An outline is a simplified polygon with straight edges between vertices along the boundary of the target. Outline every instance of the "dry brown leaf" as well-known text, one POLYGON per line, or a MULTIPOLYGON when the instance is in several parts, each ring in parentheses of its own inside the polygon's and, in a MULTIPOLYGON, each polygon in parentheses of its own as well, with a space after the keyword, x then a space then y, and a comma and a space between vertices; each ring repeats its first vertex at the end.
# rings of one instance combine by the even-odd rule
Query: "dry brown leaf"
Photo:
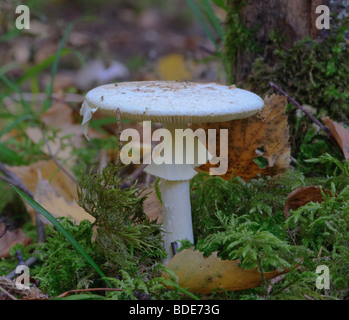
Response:
POLYGON ((329 128, 332 135, 340 147, 342 151, 345 158, 345 159, 349 159, 349 130, 344 127, 338 123, 332 120, 329 117, 326 117, 322 118, 323 121, 327 126, 329 128))
MULTIPOLYGON (((10 256, 10 251, 12 247, 16 244, 21 244, 25 246, 26 246, 32 242, 32 239, 28 238, 23 232, 21 229, 17 229, 13 231, 7 231, 5 235, 4 236, 0 238, 0 258, 9 258, 10 256)), ((4 225, 0 223, 0 233, 5 229, 4 225)))
POLYGON ((39 182, 34 195, 35 200, 43 207, 53 215, 56 217, 68 217, 73 219, 78 223, 84 220, 89 220, 92 224, 96 219, 89 214, 81 207, 77 204, 75 200, 68 202, 62 197, 58 196, 54 189, 47 180, 39 180, 39 182))
POLYGON ((302 206, 303 206, 310 202, 315 202, 322 203, 324 200, 321 190, 325 194, 333 195, 328 189, 313 186, 309 186, 305 187, 301 187, 296 189, 289 194, 284 205, 283 211, 286 219, 290 216, 290 210, 295 210, 302 206))
MULTIPOLYGON (((178 277, 178 284, 189 291, 195 293, 209 293, 218 289, 223 289, 228 291, 237 290, 243 290, 257 287, 262 285, 262 277, 257 268, 247 270, 239 267, 239 260, 229 261, 231 260, 222 260, 217 257, 217 253, 214 253, 207 258, 203 257, 203 253, 190 248, 182 251, 174 256, 165 267, 174 272, 178 277)), ((286 269, 282 271, 277 270, 270 272, 264 272, 265 281, 271 279, 290 271, 286 269)), ((167 272, 163 274, 163 278, 171 278, 167 272)))
POLYGON ((15 173, 22 181, 29 190, 34 194, 36 189, 39 182, 39 174, 41 174, 42 179, 50 181, 51 186, 54 188, 58 195, 63 197, 67 201, 72 201, 77 197, 76 186, 67 175, 63 173, 55 163, 51 160, 47 161, 41 161, 24 166, 18 166, 8 167, 8 169, 15 173))
MULTIPOLYGON (((261 175, 268 175, 272 176, 287 170, 289 168, 291 156, 290 154, 289 135, 286 112, 287 101, 286 97, 276 95, 268 96, 264 99, 265 107, 258 113, 250 118, 226 122, 205 124, 193 127, 194 129, 200 127, 206 129, 217 129, 217 137, 216 141, 217 149, 217 155, 219 155, 219 148, 220 142, 219 129, 228 129, 229 138, 228 145, 228 170, 226 174, 221 177, 229 179, 233 171, 235 176, 239 176, 245 180, 255 178, 261 175), (260 168, 253 160, 259 157, 263 157, 268 163, 267 168, 260 168)), ((212 165, 206 164, 199 169, 207 172, 212 165)))
MULTIPOLYGON (((11 167, 7 167, 12 171, 20 178, 25 185, 34 195, 35 200, 37 201, 50 212, 55 213, 55 215, 66 216, 72 216, 77 221, 81 221, 84 216, 91 222, 94 218, 89 215, 87 216, 84 215, 85 211, 78 209, 75 200, 77 197, 77 187, 67 175, 63 173, 55 163, 51 160, 49 161, 42 161, 25 166, 11 167), (47 203, 42 198, 46 196, 47 198, 47 203), (52 210, 56 205, 56 209, 52 210), (40 195, 37 194, 39 191, 40 195)), ((31 207, 26 206, 28 211, 31 216, 33 221, 35 221, 35 214, 31 207)))

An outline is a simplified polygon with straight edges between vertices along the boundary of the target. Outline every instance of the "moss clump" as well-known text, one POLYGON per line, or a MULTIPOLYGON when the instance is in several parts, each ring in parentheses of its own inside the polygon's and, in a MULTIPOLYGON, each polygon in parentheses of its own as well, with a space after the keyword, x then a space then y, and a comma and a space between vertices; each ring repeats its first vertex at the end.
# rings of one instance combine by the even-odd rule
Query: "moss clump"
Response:
MULTIPOLYGON (((73 288, 81 289, 95 286, 99 284, 97 274, 87 261, 77 252, 61 233, 50 225, 47 235, 47 239, 40 249, 40 257, 43 262, 42 265, 38 265, 31 271, 35 278, 40 280, 40 289, 44 292, 52 296, 56 296, 73 288)), ((91 241, 92 237, 92 226, 90 222, 86 220, 77 225, 65 217, 60 221, 65 229, 72 235, 92 258, 96 259, 96 245, 91 241)))
POLYGON ((136 272, 142 266, 149 266, 165 257, 165 253, 162 246, 161 226, 154 221, 150 221, 143 210, 143 203, 146 197, 143 192, 134 186, 124 189, 120 189, 123 182, 118 174, 120 166, 111 164, 104 169, 102 174, 93 174, 82 177, 79 187, 78 194, 79 198, 78 203, 89 213, 97 219, 94 224, 97 228, 96 242, 99 251, 105 261, 103 266, 109 274, 116 274, 118 270, 123 269, 129 272, 136 272))
MULTIPOLYGON (((165 253, 162 247, 161 234, 161 226, 155 222, 149 221, 143 210, 143 202, 146 196, 134 186, 124 189, 120 188, 124 181, 119 176, 120 166, 111 164, 104 169, 102 174, 93 174, 82 177, 78 189, 78 203, 89 213, 97 219, 92 225, 87 219, 78 225, 67 218, 61 220, 63 227, 74 237, 90 256, 101 268, 106 275, 112 278, 121 277, 126 274, 139 277, 139 272, 144 271, 165 257, 165 253)), ((54 297, 65 291, 77 288, 84 288, 104 286, 104 284, 96 272, 84 258, 72 246, 63 235, 50 226, 47 240, 40 249, 42 265, 35 267, 32 273, 41 281, 40 289, 54 297)))
POLYGON ((334 24, 329 35, 321 41, 316 41, 308 37, 298 42, 290 50, 284 50, 276 38, 271 39, 274 43, 275 47, 273 61, 273 65, 267 65, 260 58, 255 62, 254 69, 248 80, 247 84, 253 91, 260 94, 271 93, 272 89, 268 85, 269 81, 272 81, 284 88, 285 91, 301 103, 309 105, 317 109, 317 115, 328 115, 336 120, 348 123, 349 73, 349 51, 346 37, 346 33, 349 27, 349 19, 334 24))
POLYGON ((192 198, 193 216, 196 244, 196 249, 203 251, 206 256, 216 251, 221 259, 240 259, 242 268, 251 268, 258 267, 262 272, 292 267, 302 259, 302 265, 286 275, 284 280, 264 291, 259 288, 239 292, 219 294, 220 298, 233 299, 305 299, 305 295, 314 299, 323 299, 321 290, 316 289, 315 282, 317 276, 316 267, 323 264, 329 267, 332 285, 328 295, 332 298, 339 299, 348 298, 349 238, 349 160, 344 163, 326 153, 320 159, 313 159, 309 162, 324 165, 328 170, 328 177, 305 178, 303 172, 292 170, 273 178, 264 177, 246 182, 237 177, 228 181, 201 173, 192 180, 192 198), (321 186, 332 191, 337 197, 324 196, 324 202, 320 203, 311 202, 291 212, 289 218, 285 219, 283 207, 289 193, 298 187, 309 185, 321 186), (289 229, 295 242, 290 238, 289 229))
MULTIPOLYGON (((273 89, 269 85, 270 80, 279 86, 302 105, 308 105, 310 110, 316 118, 320 119, 325 116, 329 116, 336 121, 349 125, 349 106, 348 102, 349 96, 349 50, 346 35, 349 25, 349 20, 336 21, 331 26, 331 31, 328 36, 321 41, 312 40, 309 36, 297 43, 289 50, 284 49, 277 32, 272 33, 271 40, 274 44, 273 63, 266 63, 260 58, 255 61, 252 73, 244 84, 245 88, 253 91, 262 96, 272 93, 273 89)), ((307 117, 294 106, 290 104, 288 108, 288 119, 290 126, 291 143, 293 156, 298 160, 299 168, 306 173, 323 173, 317 167, 308 164, 303 160, 316 157, 326 152, 333 154, 337 157, 341 157, 341 154, 333 143, 321 131, 314 129, 313 124, 307 117)))

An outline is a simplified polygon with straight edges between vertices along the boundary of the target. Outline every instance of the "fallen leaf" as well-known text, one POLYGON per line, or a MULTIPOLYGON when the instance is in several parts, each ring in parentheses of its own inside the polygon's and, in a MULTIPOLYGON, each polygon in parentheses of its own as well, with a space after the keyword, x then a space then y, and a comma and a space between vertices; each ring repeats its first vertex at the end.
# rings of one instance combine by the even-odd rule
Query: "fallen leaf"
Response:
POLYGON ((309 186, 305 187, 301 187, 296 189, 288 195, 283 209, 285 218, 288 218, 290 215, 290 210, 295 210, 302 206, 306 205, 307 203, 312 202, 322 203, 324 200, 321 190, 325 194, 333 196, 331 192, 327 189, 314 186, 309 186))
MULTIPOLYGON (((94 218, 86 213, 76 204, 75 199, 77 199, 77 185, 64 173, 60 169, 52 160, 49 161, 42 161, 25 166, 9 167, 7 168, 16 174, 30 191, 34 194, 34 199, 49 211, 57 216, 70 216, 78 222, 85 218, 92 222, 94 218), (45 201, 44 197, 48 197, 45 201)), ((35 221, 35 213, 33 209, 27 205, 26 206, 28 211, 33 221, 35 221)))
POLYGON ((343 126, 327 117, 322 118, 322 119, 329 129, 332 135, 340 147, 342 151, 345 158, 345 159, 349 159, 349 130, 347 129, 343 126))
MULTIPOLYGON (((262 285, 262 277, 257 268, 247 270, 239 267, 239 260, 229 261, 231 260, 222 260, 218 258, 216 252, 205 259, 202 252, 196 251, 192 248, 184 250, 177 254, 167 263, 166 268, 174 272, 178 277, 178 284, 189 291, 195 293, 209 293, 218 289, 223 289, 228 291, 237 290, 243 290, 257 287, 262 285)), ((264 272, 264 278, 267 280, 274 278, 282 274, 289 272, 289 269, 282 270, 277 270, 270 272, 264 272)), ((170 278, 169 274, 165 272, 162 276, 166 279, 170 278)))
MULTIPOLYGON (((276 95, 268 96, 264 99, 265 107, 254 116, 244 119, 218 123, 211 123, 194 126, 191 128, 217 129, 217 136, 214 142, 209 142, 217 145, 217 155, 222 154, 223 150, 219 150, 220 142, 219 129, 228 129, 228 171, 222 177, 229 180, 233 171, 234 176, 239 176, 246 181, 263 175, 273 176, 285 171, 289 168, 291 158, 289 140, 289 130, 287 120, 286 111, 287 101, 286 97, 276 95), (266 167, 261 167, 256 163, 256 159, 261 159, 266 163, 266 167)), ((208 163, 198 169, 206 172, 215 167, 208 163)))
POLYGON ((41 161, 24 166, 20 166, 6 167, 10 170, 16 174, 30 191, 34 194, 39 182, 39 175, 41 174, 42 179, 50 181, 51 186, 54 188, 58 195, 63 197, 66 201, 70 201, 75 200, 77 196, 76 185, 67 175, 63 173, 57 165, 51 160, 47 161, 41 161))
POLYGON ((170 54, 161 58, 158 63, 157 72, 161 80, 174 81, 178 81, 191 80, 192 77, 191 74, 187 68, 185 61, 184 56, 180 54, 170 54))
MULTIPOLYGON (((16 244, 21 244, 24 246, 26 246, 32 242, 32 239, 28 238, 23 232, 21 229, 17 229, 13 231, 7 231, 5 235, 4 236, 0 238, 0 258, 9 258, 10 256, 10 251, 12 247, 16 244)), ((0 233, 5 229, 4 225, 0 223, 0 233)))
MULTIPOLYGON (((57 195, 54 189, 47 180, 42 180, 40 179, 34 195, 34 198, 37 202, 54 216, 57 217, 68 217, 73 219, 78 223, 84 220, 89 220, 92 224, 96 219, 89 214, 81 207, 77 204, 75 200, 68 202, 62 197, 57 195)), ((44 220, 44 218, 41 219, 44 220)))

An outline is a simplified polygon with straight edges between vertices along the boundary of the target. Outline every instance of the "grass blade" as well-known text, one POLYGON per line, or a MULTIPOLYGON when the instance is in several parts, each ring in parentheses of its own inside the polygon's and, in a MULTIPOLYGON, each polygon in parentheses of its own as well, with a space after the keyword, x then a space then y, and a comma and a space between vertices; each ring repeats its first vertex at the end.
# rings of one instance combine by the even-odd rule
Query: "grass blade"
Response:
POLYGON ((219 47, 214 37, 214 36, 208 27, 206 22, 203 16, 202 15, 200 10, 197 4, 192 0, 186 0, 186 2, 196 17, 200 23, 203 29, 207 36, 214 45, 217 52, 219 49, 219 47))
POLYGON ((62 233, 65 237, 73 246, 85 259, 96 271, 104 280, 108 287, 112 287, 111 283, 107 279, 103 272, 99 267, 84 249, 75 239, 59 222, 56 218, 38 203, 33 199, 21 191, 17 188, 15 186, 11 185, 12 188, 32 207, 38 212, 44 216, 48 221, 52 223, 52 225, 56 227, 56 229, 62 233))
POLYGON ((34 118, 30 115, 24 115, 18 118, 13 122, 6 127, 6 128, 1 131, 0 132, 0 138, 5 134, 9 132, 14 128, 20 123, 27 120, 32 119, 34 118))
POLYGON ((58 69, 58 65, 66 42, 72 30, 75 26, 79 22, 87 20, 91 20, 91 18, 89 17, 84 17, 76 20, 70 23, 65 31, 61 40, 57 51, 55 57, 51 70, 51 80, 49 84, 46 89, 46 95, 47 97, 44 103, 44 111, 45 111, 50 108, 52 101, 51 97, 53 92, 54 79, 58 69))
POLYGON ((2 73, 0 73, 0 80, 11 90, 19 95, 20 99, 20 100, 25 111, 29 114, 33 114, 33 112, 28 103, 24 99, 21 91, 17 85, 12 82, 2 73))
POLYGON ((219 20, 213 10, 212 7, 211 2, 210 4, 209 0, 203 0, 201 1, 202 5, 202 9, 207 19, 210 23, 212 27, 219 36, 222 40, 224 36, 224 31, 219 20))
MULTIPOLYGON (((18 79, 17 83, 20 84, 24 82, 26 80, 30 78, 35 77, 41 72, 47 68, 52 65, 52 64, 55 60, 55 54, 52 55, 48 57, 38 64, 34 65, 34 66, 27 69, 24 74, 18 79)), ((64 49, 61 53, 61 57, 71 52, 73 50, 68 49, 64 49)))

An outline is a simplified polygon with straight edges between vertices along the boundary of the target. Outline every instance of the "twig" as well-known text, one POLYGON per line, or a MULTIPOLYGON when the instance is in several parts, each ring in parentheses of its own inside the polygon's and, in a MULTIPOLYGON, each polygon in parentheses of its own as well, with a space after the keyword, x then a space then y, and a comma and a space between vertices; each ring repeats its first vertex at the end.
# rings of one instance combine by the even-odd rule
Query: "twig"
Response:
POLYGON ((11 294, 6 290, 0 286, 0 291, 4 293, 13 300, 19 300, 11 294))
POLYGON ((285 275, 279 275, 281 276, 277 276, 276 278, 271 279, 270 284, 268 288, 268 292, 266 293, 270 294, 272 290, 273 286, 281 281, 285 278, 285 275))
POLYGON ((70 290, 61 294, 55 298, 63 298, 69 296, 70 293, 88 292, 99 291, 123 291, 122 289, 112 288, 89 288, 85 289, 78 289, 70 290))
POLYGON ((1 234, 0 232, 0 238, 1 238, 6 234, 9 229, 10 225, 8 225, 10 224, 6 225, 4 230, 1 234))
POLYGON ((269 85, 275 89, 283 95, 286 96, 289 101, 294 105, 305 113, 308 118, 309 118, 321 128, 326 134, 329 138, 333 139, 332 135, 329 129, 329 128, 324 125, 309 112, 304 108, 295 100, 291 97, 285 92, 280 88, 272 82, 269 82, 269 85))
POLYGON ((126 188, 130 188, 135 181, 144 171, 145 167, 147 167, 147 164, 141 164, 138 168, 131 173, 127 181, 120 186, 122 187, 120 187, 122 190, 126 188))
POLYGON ((122 132, 121 117, 120 110, 118 107, 116 111, 117 119, 117 126, 118 144, 118 150, 117 161, 120 161, 120 152, 122 147, 121 136, 122 132))
MULTIPOLYGON (((8 183, 13 185, 19 189, 27 195, 32 198, 34 198, 34 196, 23 183, 16 174, 6 168, 6 167, 1 161, 0 164, 0 171, 5 175, 0 177, 3 180, 8 183)), ((39 214, 37 211, 35 212, 37 228, 38 240, 39 243, 43 243, 45 240, 45 235, 44 226, 39 214)))
POLYGON ((18 262, 18 265, 24 265, 25 263, 23 257, 22 251, 21 250, 17 250, 16 253, 17 258, 18 262))
POLYGON ((213 50, 208 48, 204 45, 203 44, 199 44, 199 49, 201 49, 201 50, 206 52, 207 53, 211 55, 213 55, 217 54, 217 52, 213 50))
MULTIPOLYGON (((35 256, 33 257, 31 257, 24 262, 23 264, 28 267, 30 267, 35 264, 38 260, 39 258, 35 256)), ((15 278, 17 274, 16 275, 16 270, 14 270, 10 272, 6 277, 6 278, 11 280, 15 278)))
POLYGON ((44 141, 49 153, 49 155, 51 159, 60 169, 63 172, 76 184, 77 181, 76 180, 59 162, 54 156, 52 153, 50 146, 46 137, 45 131, 45 126, 43 123, 42 128, 42 133, 44 141))

